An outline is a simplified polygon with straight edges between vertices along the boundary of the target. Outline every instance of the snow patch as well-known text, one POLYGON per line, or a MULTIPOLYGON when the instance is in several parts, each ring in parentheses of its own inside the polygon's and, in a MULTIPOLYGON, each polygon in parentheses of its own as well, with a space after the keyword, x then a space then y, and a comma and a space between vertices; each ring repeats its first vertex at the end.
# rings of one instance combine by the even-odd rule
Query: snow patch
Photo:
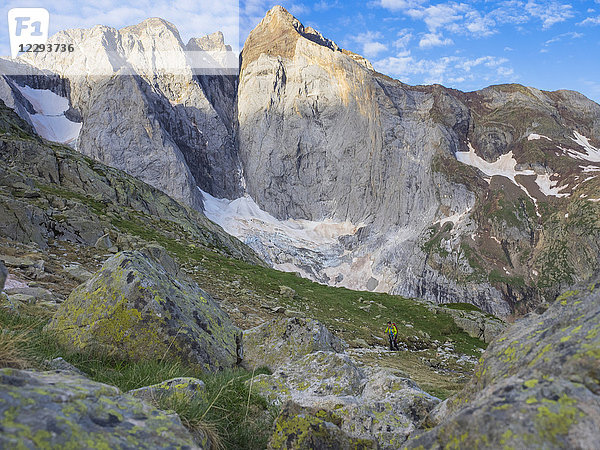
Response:
MULTIPOLYGON (((517 186, 523 190, 532 200, 536 207, 536 214, 541 217, 537 210, 538 206, 537 200, 529 192, 526 187, 516 181, 516 175, 522 175, 527 176, 536 175, 536 181, 542 193, 547 196, 568 197, 571 193, 558 193, 569 186, 563 186, 559 188, 555 187, 558 182, 551 182, 549 174, 539 175, 533 170, 516 170, 517 163, 513 155, 512 151, 499 157, 495 162, 491 163, 486 161, 477 155, 471 143, 468 143, 470 152, 456 152, 456 157, 458 161, 477 168, 489 177, 494 176, 503 176, 511 180, 517 186)), ((484 178, 489 183, 490 179, 484 178)))
POLYGON ((334 222, 330 220, 320 221, 299 220, 291 219, 281 221, 259 207, 249 195, 233 200, 216 198, 201 190, 204 200, 205 214, 209 219, 218 224, 228 233, 239 238, 245 238, 258 230, 272 234, 282 234, 297 242, 303 248, 316 249, 324 245, 337 245, 337 239, 341 236, 354 234, 362 225, 357 226, 349 222, 334 222))
POLYGON ((39 89, 34 89, 28 86, 17 86, 20 92, 31 104, 35 110, 35 114, 28 114, 37 133, 42 137, 48 140, 70 145, 74 145, 79 135, 83 123, 72 122, 64 114, 69 108, 69 103, 68 99, 60 96, 49 90, 39 89))
POLYGON ((575 138, 571 138, 574 142, 584 148, 585 154, 578 151, 571 149, 564 148, 559 146, 562 151, 567 153, 571 158, 593 162, 600 162, 600 149, 597 148, 590 144, 589 139, 576 131, 574 131, 575 138))
POLYGON ((538 175, 535 181, 539 188, 542 193, 547 196, 554 196, 559 198, 566 197, 570 196, 570 193, 561 193, 559 192, 569 187, 568 185, 557 187, 558 181, 552 181, 549 174, 545 174, 543 175, 538 175))
POLYGON ((600 172, 600 167, 596 166, 580 166, 580 167, 584 173, 595 172, 600 172))
POLYGON ((446 223, 451 222, 455 227, 461 222, 462 222, 467 215, 470 211, 470 208, 462 213, 456 213, 450 216, 441 219, 433 223, 435 224, 439 224, 442 228, 446 223))
POLYGON ((540 140, 542 138, 549 140, 547 141, 552 141, 551 139, 543 135, 535 134, 536 133, 531 133, 528 137, 528 141, 536 140, 540 140))
POLYGON ((513 156, 512 151, 499 157, 495 162, 491 163, 485 160, 476 154, 472 144, 468 142, 469 152, 456 152, 456 159, 460 162, 477 168, 483 172, 486 176, 503 176, 509 179, 518 186, 522 187, 515 179, 515 175, 535 175, 534 170, 529 170, 517 171, 516 168, 517 163, 513 156))

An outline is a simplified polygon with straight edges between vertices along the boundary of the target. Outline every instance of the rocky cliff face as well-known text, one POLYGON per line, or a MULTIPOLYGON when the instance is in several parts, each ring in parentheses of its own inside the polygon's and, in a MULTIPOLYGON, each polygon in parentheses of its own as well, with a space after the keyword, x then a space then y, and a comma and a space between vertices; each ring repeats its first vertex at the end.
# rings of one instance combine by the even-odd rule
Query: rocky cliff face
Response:
MULTIPOLYGON (((175 27, 162 19, 149 19, 139 24, 119 30, 99 25, 89 30, 70 30, 57 33, 49 42, 74 44, 77 50, 72 53, 50 53, 30 55, 24 59, 34 67, 49 70, 68 82, 67 98, 81 117, 81 130, 76 136, 79 151, 104 163, 123 170, 197 209, 202 210, 202 199, 197 186, 221 196, 235 197, 240 194, 239 173, 231 132, 231 115, 224 112, 231 109, 232 100, 235 96, 235 83, 228 82, 216 87, 210 78, 202 80, 197 76, 185 51, 204 51, 227 50, 220 34, 190 41, 187 46, 183 44, 175 27), (203 88, 203 81, 207 88, 207 94, 203 88)), ((23 86, 26 81, 18 80, 23 86)))
POLYGON ((598 263, 598 186, 600 127, 600 107, 577 93, 563 91, 550 93, 520 86, 498 86, 467 94, 439 87, 411 87, 377 73, 329 41, 306 29, 281 7, 274 8, 250 35, 243 52, 238 97, 239 149, 249 194, 261 208, 280 219, 352 221, 361 232, 340 238, 335 264, 325 265, 326 283, 428 298, 440 302, 462 299, 500 316, 526 310, 558 286, 586 277, 598 263), (576 252, 575 248, 590 248, 590 252, 576 252))
POLYGON ((439 303, 465 301, 500 316, 523 313, 557 294, 562 287, 588 277, 599 264, 600 226, 597 219, 600 206, 600 106, 573 91, 545 92, 517 85, 495 86, 468 94, 437 86, 412 87, 375 72, 367 60, 340 47, 310 27, 305 27, 282 7, 274 7, 250 34, 242 53, 239 75, 195 75, 184 52, 228 50, 220 33, 183 44, 173 24, 154 18, 119 31, 107 27, 61 32, 53 40, 76 43, 82 51, 60 56, 45 54, 29 58, 30 71, 49 69, 61 77, 4 77, 0 82, 0 94, 24 117, 35 117, 36 106, 26 98, 26 86, 49 90, 70 100, 63 115, 81 126, 77 141, 80 152, 122 169, 198 209, 251 246, 271 265, 332 285, 425 298, 439 303))

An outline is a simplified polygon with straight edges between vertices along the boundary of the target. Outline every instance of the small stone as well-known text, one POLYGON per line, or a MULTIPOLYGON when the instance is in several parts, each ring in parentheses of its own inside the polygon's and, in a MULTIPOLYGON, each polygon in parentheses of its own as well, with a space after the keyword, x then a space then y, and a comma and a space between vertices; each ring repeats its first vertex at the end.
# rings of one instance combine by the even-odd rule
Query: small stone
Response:
POLYGON ((354 344, 359 347, 369 347, 368 343, 363 339, 359 338, 352 340, 353 344, 354 344))
POLYGON ((4 288, 6 279, 7 279, 8 275, 8 271, 7 269, 2 262, 1 260, 0 263, 0 292, 2 292, 4 288))
POLYGON ((65 360, 61 356, 53 359, 46 362, 46 365, 49 369, 62 371, 69 372, 85 377, 86 375, 76 367, 71 364, 65 360))
POLYGON ((171 396, 185 396, 186 400, 202 402, 206 399, 205 386, 203 381, 195 378, 187 377, 181 377, 168 380, 158 384, 144 387, 129 391, 127 393, 143 400, 151 402, 155 402, 159 399, 164 399, 171 396))
POLYGON ((104 234, 104 235, 97 239, 96 244, 95 242, 94 247, 99 249, 106 250, 110 249, 113 245, 110 238, 108 234, 104 234))
POLYGON ((282 296, 290 299, 294 299, 295 298, 297 294, 295 290, 287 286, 279 286, 280 290, 280 295, 282 295, 282 296))
POLYGON ((32 304, 36 302, 36 297, 31 295, 21 294, 15 294, 11 295, 8 295, 8 297, 9 301, 13 304, 23 303, 28 304, 32 304))
POLYGON ((69 264, 64 270, 72 277, 78 281, 83 283, 89 280, 93 275, 92 273, 88 271, 79 264, 69 264))

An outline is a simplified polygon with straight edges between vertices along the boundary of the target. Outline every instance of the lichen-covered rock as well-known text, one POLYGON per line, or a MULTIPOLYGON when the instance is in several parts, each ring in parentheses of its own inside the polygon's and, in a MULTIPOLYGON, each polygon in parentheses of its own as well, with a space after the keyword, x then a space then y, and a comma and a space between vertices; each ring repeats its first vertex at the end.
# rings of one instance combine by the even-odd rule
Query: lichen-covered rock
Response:
POLYGON ((108 259, 100 270, 86 283, 78 287, 60 307, 49 325, 49 330, 56 332, 60 341, 74 349, 99 348, 124 358, 137 359, 153 359, 170 358, 202 366, 206 371, 234 367, 238 361, 238 353, 241 349, 240 332, 209 295, 193 283, 177 279, 154 260, 138 252, 122 252, 108 259))
POLYGON ((336 417, 335 423, 343 431, 353 438, 359 439, 376 440, 381 448, 391 449, 398 448, 426 417, 440 400, 424 392, 412 381, 385 370, 374 371, 360 367, 347 355, 329 352, 317 352, 279 368, 273 375, 260 375, 254 378, 252 389, 268 398, 272 403, 281 404, 292 401, 304 408, 315 409, 336 417))
POLYGON ((305 405, 310 404, 317 397, 322 403, 323 397, 330 396, 340 397, 347 396, 356 396, 360 394, 366 381, 366 374, 348 355, 331 352, 319 351, 308 355, 301 359, 281 367, 272 375, 260 375, 254 378, 253 387, 271 399, 279 403, 283 403, 289 398, 305 405), (281 391, 281 386, 288 388, 281 391))
POLYGON ((164 381, 161 383, 132 390, 127 393, 143 400, 150 402, 155 402, 166 397, 177 396, 192 401, 202 402, 205 398, 205 385, 203 381, 195 378, 187 377, 182 377, 164 381))
POLYGON ((450 445, 459 445, 463 448, 587 448, 597 448, 600 425, 600 303, 600 290, 596 283, 562 294, 547 311, 540 315, 532 313, 512 326, 499 338, 494 340, 483 356, 472 379, 463 391, 440 406, 432 417, 437 426, 428 432, 412 437, 407 448, 444 448, 450 445))
POLYGON ((398 375, 387 369, 380 369, 370 373, 357 404, 351 404, 341 409, 338 414, 343 417, 342 429, 351 435, 363 437, 374 436, 377 440, 381 448, 397 449, 407 438, 423 421, 434 407, 439 403, 439 399, 421 390, 415 382, 409 379, 398 375))
POLYGON ((334 336, 328 329, 316 320, 295 317, 293 318, 278 318, 244 332, 244 363, 249 367, 258 367, 265 366, 273 370, 291 361, 299 359, 311 353, 319 351, 332 352, 343 352, 347 346, 344 341, 334 336))
POLYGON ((115 387, 91 381, 83 377, 62 372, 35 372, 12 369, 1 369, 0 374, 0 448, 142 448, 187 449, 198 448, 189 432, 185 429, 177 415, 158 410, 143 401, 122 393, 115 387))
POLYGON ((377 449, 377 443, 372 440, 351 438, 334 423, 330 421, 331 415, 324 411, 317 411, 314 415, 306 409, 293 402, 288 402, 283 408, 275 422, 274 431, 267 448, 271 450, 289 449, 317 449, 346 450, 377 449))

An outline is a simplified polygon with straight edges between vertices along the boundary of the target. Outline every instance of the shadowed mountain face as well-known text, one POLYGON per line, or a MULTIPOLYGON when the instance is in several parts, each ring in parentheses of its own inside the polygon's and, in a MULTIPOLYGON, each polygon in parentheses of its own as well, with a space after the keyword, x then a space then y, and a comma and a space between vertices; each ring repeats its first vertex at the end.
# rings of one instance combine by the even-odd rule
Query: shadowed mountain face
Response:
MULTIPOLYGON (((412 87, 374 72, 366 59, 342 49, 311 28, 306 28, 283 8, 274 7, 249 36, 242 53, 239 77, 197 77, 192 74, 145 76, 149 61, 139 61, 138 76, 123 75, 91 82, 89 78, 69 79, 66 87, 32 85, 30 80, 4 77, 2 95, 23 117, 36 109, 19 99, 25 85, 50 89, 68 99, 83 121, 76 145, 81 152, 125 170, 200 210, 251 246, 271 264, 332 285, 421 297, 440 302, 469 302, 500 316, 524 313, 539 303, 552 298, 560 288, 588 277, 597 266, 600 252, 600 106, 574 91, 545 92, 517 85, 495 86, 467 94, 437 86, 412 87), (199 187, 206 193, 203 207, 199 187)), ((117 31, 104 27, 59 33, 54 39, 72 40, 95 48, 94 64, 113 64, 114 55, 129 56, 139 48, 166 49, 179 56, 185 48, 172 24, 151 18, 142 25, 117 31)), ((46 56, 28 61, 34 66, 60 74, 68 61, 51 60, 46 56)), ((190 40, 189 46, 225 46, 220 37, 190 40)))

